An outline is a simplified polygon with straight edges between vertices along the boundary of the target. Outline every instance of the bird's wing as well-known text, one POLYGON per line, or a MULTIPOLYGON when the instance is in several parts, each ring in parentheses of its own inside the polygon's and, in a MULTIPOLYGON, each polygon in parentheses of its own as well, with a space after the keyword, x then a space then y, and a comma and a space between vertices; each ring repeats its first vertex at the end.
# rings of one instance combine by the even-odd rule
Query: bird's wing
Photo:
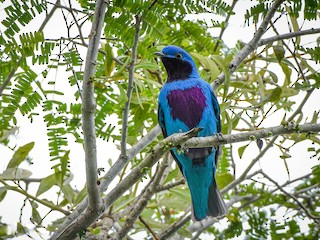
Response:
POLYGON ((158 109, 158 121, 162 131, 164 138, 168 137, 167 136, 166 128, 165 124, 164 113, 160 104, 159 102, 158 109))
MULTIPOLYGON (((218 133, 222 132, 221 131, 220 111, 220 109, 219 104, 211 86, 210 87, 211 95, 213 107, 215 116, 216 116, 217 132, 218 133)), ((221 153, 221 148, 222 147, 218 146, 214 148, 216 149, 215 159, 215 164, 217 167, 218 161, 218 157, 221 153)))
MULTIPOLYGON (((164 113, 160 104, 159 102, 158 109, 158 121, 162 131, 164 137, 165 139, 168 135, 167 134, 165 122, 164 113)), ((171 154, 178 165, 178 166, 182 173, 183 173, 182 168, 182 166, 178 159, 172 150, 171 149, 171 154)))
POLYGON ((220 133, 221 131, 220 113, 220 109, 219 104, 215 95, 211 87, 210 86, 212 100, 214 111, 217 121, 217 132, 220 133))

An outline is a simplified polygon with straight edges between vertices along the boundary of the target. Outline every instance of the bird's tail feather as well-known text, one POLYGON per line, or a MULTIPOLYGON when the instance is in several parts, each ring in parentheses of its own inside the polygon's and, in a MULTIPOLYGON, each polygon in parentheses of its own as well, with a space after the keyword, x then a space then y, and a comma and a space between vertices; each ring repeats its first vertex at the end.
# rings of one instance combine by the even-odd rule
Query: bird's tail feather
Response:
POLYGON ((216 181, 214 178, 209 190, 208 207, 208 216, 217 217, 221 217, 227 214, 228 212, 227 206, 222 198, 219 190, 217 186, 216 181))
POLYGON ((225 216, 228 212, 227 206, 222 198, 217 186, 216 181, 217 180, 213 179, 213 182, 210 187, 206 190, 198 186, 197 188, 190 188, 191 193, 192 197, 192 219, 195 221, 199 221, 203 219, 207 216, 217 217, 217 218, 225 216), (208 196, 207 198, 203 196, 208 196), (204 200, 207 199, 207 201, 204 200))

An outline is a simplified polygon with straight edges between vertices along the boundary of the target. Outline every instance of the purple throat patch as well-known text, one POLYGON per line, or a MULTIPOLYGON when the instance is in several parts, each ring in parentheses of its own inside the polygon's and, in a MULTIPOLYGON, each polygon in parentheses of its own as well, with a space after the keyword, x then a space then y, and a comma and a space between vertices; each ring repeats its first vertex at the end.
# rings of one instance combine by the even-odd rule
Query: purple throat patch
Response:
POLYGON ((171 111, 171 115, 173 119, 178 119, 182 121, 191 129, 197 126, 201 119, 203 111, 206 106, 206 98, 202 91, 199 87, 193 87, 186 89, 182 90, 176 89, 178 90, 172 90, 167 96, 168 103, 170 107, 171 111))

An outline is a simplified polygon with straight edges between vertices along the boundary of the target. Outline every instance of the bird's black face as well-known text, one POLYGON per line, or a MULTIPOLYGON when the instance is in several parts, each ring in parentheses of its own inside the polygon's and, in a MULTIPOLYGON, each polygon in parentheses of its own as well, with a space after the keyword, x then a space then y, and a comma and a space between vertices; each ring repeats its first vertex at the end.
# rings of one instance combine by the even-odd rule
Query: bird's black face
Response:
POLYGON ((161 59, 166 69, 168 76, 168 77, 167 81, 170 82, 180 80, 184 80, 190 77, 190 76, 192 72, 192 65, 187 61, 177 58, 173 58, 169 57, 161 56, 161 59))

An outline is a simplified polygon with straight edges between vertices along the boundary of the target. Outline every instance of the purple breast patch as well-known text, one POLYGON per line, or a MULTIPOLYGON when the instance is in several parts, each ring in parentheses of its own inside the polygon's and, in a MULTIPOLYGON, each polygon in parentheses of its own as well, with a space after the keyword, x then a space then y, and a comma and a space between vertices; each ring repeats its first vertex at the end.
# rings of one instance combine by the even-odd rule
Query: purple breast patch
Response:
POLYGON ((197 87, 194 87, 183 90, 173 90, 169 93, 167 97, 168 103, 171 109, 171 115, 173 119, 179 119, 185 123, 190 129, 196 127, 199 122, 200 122, 204 108, 206 107, 206 98, 203 93, 201 89, 197 87))

